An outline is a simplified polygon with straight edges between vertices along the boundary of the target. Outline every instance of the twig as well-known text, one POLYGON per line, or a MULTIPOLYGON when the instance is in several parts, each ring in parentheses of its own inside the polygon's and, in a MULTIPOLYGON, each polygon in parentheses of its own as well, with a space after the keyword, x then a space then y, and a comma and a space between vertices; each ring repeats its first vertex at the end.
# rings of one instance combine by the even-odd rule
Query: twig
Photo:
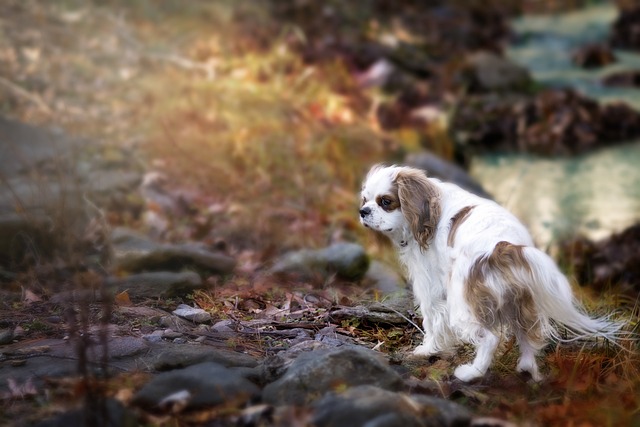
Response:
POLYGON ((168 62, 184 69, 191 70, 196 70, 203 71, 206 75, 208 80, 213 80, 216 76, 216 68, 218 61, 214 59, 204 62, 196 62, 180 56, 172 54, 168 55, 156 54, 148 54, 147 56, 152 59, 168 62))
POLYGON ((0 77, 0 84, 6 87, 17 95, 22 97, 34 103, 42 110, 48 115, 52 115, 54 113, 39 96, 30 92, 11 81, 1 76, 0 77))

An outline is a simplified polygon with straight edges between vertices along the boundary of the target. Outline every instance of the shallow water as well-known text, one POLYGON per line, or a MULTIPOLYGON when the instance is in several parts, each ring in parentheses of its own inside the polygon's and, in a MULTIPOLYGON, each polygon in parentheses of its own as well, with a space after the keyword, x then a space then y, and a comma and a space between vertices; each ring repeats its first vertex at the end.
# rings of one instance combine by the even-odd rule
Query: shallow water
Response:
POLYGON ((597 240, 622 230, 640 219, 640 144, 634 143, 598 151, 577 157, 564 159, 533 159, 527 156, 517 155, 486 156, 473 160, 471 173, 497 201, 510 210, 528 225, 537 243, 544 247, 552 245, 560 238, 578 233, 597 240))
MULTIPOLYGON (((497 201, 507 207, 528 225, 537 243, 543 247, 553 246, 559 238, 579 233, 597 241, 640 220, 640 140, 625 145, 604 149, 578 157, 557 159, 543 159, 525 155, 494 155, 480 156, 472 161, 471 173, 497 201)), ((613 5, 597 5, 581 11, 558 15, 535 16, 516 20, 513 25, 519 41, 508 49, 508 57, 529 68, 535 80, 547 86, 572 87, 589 96, 604 102, 622 100, 640 110, 640 89, 605 88, 598 81, 609 72, 625 69, 640 69, 640 55, 615 51, 619 63, 594 71, 584 70, 571 64, 571 53, 582 44, 606 40, 611 23, 618 15, 613 5)))

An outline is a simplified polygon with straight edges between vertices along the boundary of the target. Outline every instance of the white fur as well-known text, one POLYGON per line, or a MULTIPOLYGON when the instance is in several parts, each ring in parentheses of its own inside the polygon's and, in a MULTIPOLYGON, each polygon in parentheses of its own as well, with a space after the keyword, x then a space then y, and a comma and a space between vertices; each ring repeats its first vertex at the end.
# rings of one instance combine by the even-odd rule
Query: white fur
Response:
MULTIPOLYGON (((363 202, 360 221, 366 226, 385 234, 393 243, 413 285, 413 291, 423 317, 424 341, 414 350, 414 354, 429 355, 451 351, 463 341, 476 345, 476 356, 471 364, 459 366, 453 374, 462 381, 469 381, 484 375, 489 367, 503 331, 515 334, 519 344, 521 356, 516 370, 529 372, 534 380, 541 380, 535 357, 541 346, 530 341, 524 330, 508 330, 508 322, 501 318, 505 327, 488 329, 475 315, 465 299, 465 286, 471 268, 478 259, 491 255, 498 243, 504 241, 521 246, 530 270, 514 266, 512 273, 533 296, 538 321, 545 339, 563 340, 554 324, 561 324, 572 330, 574 339, 595 336, 613 338, 620 327, 603 319, 590 319, 575 301, 569 283, 550 257, 536 248, 528 231, 513 215, 493 201, 478 197, 452 184, 429 178, 429 183, 439 189, 441 211, 434 236, 426 248, 422 248, 413 235, 401 208, 388 212, 378 205, 377 198, 391 192, 399 173, 411 169, 395 166, 387 167, 375 166, 368 175, 362 189, 363 202), (457 230, 453 245, 448 245, 451 218, 466 206, 474 206, 457 230)), ((510 283, 494 271, 488 271, 485 284, 502 306, 508 303, 510 283)))

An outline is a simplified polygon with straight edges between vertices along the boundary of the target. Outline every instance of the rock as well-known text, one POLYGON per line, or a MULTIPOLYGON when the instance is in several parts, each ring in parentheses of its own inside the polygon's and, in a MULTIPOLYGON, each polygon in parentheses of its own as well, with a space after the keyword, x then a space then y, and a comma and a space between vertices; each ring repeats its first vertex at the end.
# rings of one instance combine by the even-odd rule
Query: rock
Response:
POLYGON ((484 198, 492 199, 492 196, 484 190, 480 184, 475 180, 463 169, 457 165, 429 152, 422 152, 410 154, 405 158, 405 163, 410 166, 425 170, 429 176, 435 177, 444 181, 453 183, 470 192, 484 198))
POLYGON ((136 232, 122 228, 117 228, 112 233, 111 239, 113 246, 113 264, 116 269, 133 272, 167 270, 174 271, 187 267, 193 267, 207 273, 220 274, 227 274, 232 272, 237 262, 230 256, 220 253, 211 251, 202 245, 196 243, 174 244, 163 244, 155 242, 136 232))
MULTIPOLYGON (((357 345, 354 339, 346 335, 340 333, 336 331, 337 325, 332 325, 323 328, 318 331, 315 335, 313 339, 324 344, 327 344, 331 347, 339 347, 343 345, 357 345)), ((303 340, 299 341, 303 343, 303 340)))
POLYGON ((0 332, 0 345, 3 345, 11 343, 14 337, 14 333, 13 329, 9 328, 10 329, 1 329, 0 332))
POLYGON ((602 44, 589 44, 584 46, 583 46, 572 55, 572 59, 573 63, 580 67, 589 69, 602 67, 610 64, 616 62, 616 58, 609 46, 602 44))
POLYGON ((482 51, 471 54, 467 59, 467 67, 466 72, 468 81, 468 89, 470 92, 515 91, 522 91, 528 89, 532 83, 531 77, 527 69, 513 62, 494 53, 486 51, 482 51))
POLYGON ((578 238, 562 243, 560 249, 560 264, 565 265, 570 265, 580 285, 588 285, 599 291, 607 291, 613 286, 618 286, 621 291, 627 293, 635 298, 640 294, 640 222, 602 241, 595 242, 582 238, 578 238))
POLYGON ((525 152, 545 156, 574 155, 618 143, 623 143, 640 136, 640 113, 624 103, 613 103, 601 104, 570 89, 549 89, 541 92, 532 97, 516 96, 506 96, 500 97, 488 95, 468 98, 460 104, 452 123, 452 129, 461 148, 468 155, 485 152, 525 152))
POLYGON ((3 177, 3 184, 0 188, 0 263, 19 264, 24 260, 34 263, 29 257, 42 259, 52 255, 63 245, 84 243, 84 232, 93 217, 98 216, 98 208, 114 197, 135 190, 141 175, 133 170, 116 170, 90 163, 83 159, 91 157, 87 148, 95 149, 96 145, 75 139, 58 130, 45 129, 0 117, 0 173, 3 177))
POLYGON ((161 298, 169 298, 187 295, 195 290, 205 288, 206 284, 196 272, 176 272, 158 271, 153 272, 134 274, 121 278, 112 277, 107 279, 105 285, 113 289, 114 293, 126 291, 130 297, 161 298))
POLYGON ((251 368, 256 367, 258 363, 256 359, 249 355, 228 350, 212 347, 207 345, 197 346, 178 346, 168 345, 162 347, 161 351, 158 355, 153 357, 148 363, 156 370, 163 371, 186 367, 200 363, 207 362, 214 362, 226 367, 247 367, 251 368))
POLYGON ((358 425, 362 426, 391 427, 411 427, 436 426, 440 427, 469 426, 471 419, 471 414, 462 406, 445 400, 430 397, 397 393, 369 385, 363 385, 346 390, 340 394, 332 393, 325 396, 313 405, 314 409, 312 424, 319 427, 344 427, 358 425))
POLYGON ((172 339, 176 338, 184 336, 183 335, 183 333, 174 331, 170 329, 167 329, 163 331, 162 336, 163 338, 172 339))
POLYGON ((367 384, 390 390, 399 390, 403 384, 401 377, 390 367, 382 355, 371 350, 353 346, 343 346, 332 349, 321 349, 301 354, 294 360, 281 378, 267 385, 263 390, 262 396, 265 402, 275 405, 285 404, 302 405, 307 404, 333 390, 367 384))
POLYGON ((271 269, 272 274, 291 274, 311 278, 319 278, 324 281, 333 274, 344 280, 357 281, 363 278, 369 266, 369 258, 361 245, 353 243, 337 243, 328 247, 317 250, 302 250, 288 253, 279 259, 271 269))
POLYGON ((365 276, 365 280, 372 288, 377 290, 381 295, 385 296, 404 291, 406 290, 406 283, 399 273, 383 263, 374 260, 371 263, 365 276))
POLYGON ((184 304, 180 304, 177 309, 173 311, 173 314, 194 322, 197 323, 203 323, 211 320, 211 314, 202 309, 191 307, 184 304))
POLYGON ((615 48, 631 50, 637 51, 640 50, 640 6, 636 5, 632 2, 628 2, 632 7, 622 7, 618 16, 614 23, 612 25, 610 37, 610 43, 615 48))
POLYGON ((259 393, 259 388, 238 373, 214 362, 205 362, 185 368, 159 374, 152 379, 146 384, 134 395, 132 403, 137 406, 150 410, 169 411, 175 405, 184 406, 185 410, 202 408, 225 404, 240 406, 259 393))
POLYGON ((601 81, 604 86, 615 87, 623 87, 636 88, 640 87, 640 71, 636 70, 627 70, 623 71, 608 73, 601 81))

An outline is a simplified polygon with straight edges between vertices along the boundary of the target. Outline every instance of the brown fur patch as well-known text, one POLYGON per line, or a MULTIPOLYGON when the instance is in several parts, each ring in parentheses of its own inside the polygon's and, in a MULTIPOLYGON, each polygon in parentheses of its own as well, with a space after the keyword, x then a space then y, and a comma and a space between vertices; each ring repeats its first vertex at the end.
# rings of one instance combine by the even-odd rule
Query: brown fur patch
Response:
POLYGON ((459 211, 451 218, 450 223, 450 227, 447 242, 448 247, 453 247, 457 230, 462 223, 466 220, 471 211, 475 206, 466 206, 459 211))
POLYGON ((537 321, 537 310, 534 299, 529 288, 514 271, 522 268, 533 281, 531 268, 524 254, 523 246, 503 241, 497 244, 490 256, 478 258, 472 266, 467 281, 465 291, 465 298, 475 316, 484 326, 490 329, 495 329, 503 324, 509 325, 514 332, 525 335, 535 345, 543 343, 543 334, 540 326, 537 321), (502 295, 502 301, 486 284, 488 275, 499 275, 512 286, 502 295))
POLYGON ((387 212, 390 212, 396 209, 400 208, 400 201, 398 193, 398 188, 397 183, 393 183, 389 193, 384 195, 380 195, 376 197, 376 202, 381 208, 387 212))
POLYGON ((426 249, 434 236, 441 215, 440 194, 438 188, 429 181, 424 171, 412 168, 405 168, 400 171, 396 177, 396 181, 398 188, 398 196, 403 214, 409 223, 412 233, 421 248, 426 249))

